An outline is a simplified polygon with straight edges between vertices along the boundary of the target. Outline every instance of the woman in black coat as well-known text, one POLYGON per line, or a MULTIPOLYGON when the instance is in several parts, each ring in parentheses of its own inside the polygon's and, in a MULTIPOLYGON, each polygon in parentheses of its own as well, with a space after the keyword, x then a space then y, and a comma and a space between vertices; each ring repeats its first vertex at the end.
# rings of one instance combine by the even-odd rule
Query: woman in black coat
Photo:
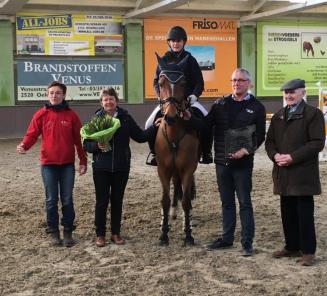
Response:
POLYGON ((86 151, 93 154, 93 177, 96 195, 95 216, 96 236, 96 244, 99 248, 105 246, 106 224, 107 209, 110 200, 111 206, 111 241, 120 246, 125 243, 120 234, 122 211, 123 197, 129 176, 131 155, 131 151, 129 146, 130 138, 137 142, 141 143, 146 142, 151 135, 156 129, 152 126, 144 131, 139 127, 135 121, 127 111, 117 106, 118 98, 116 91, 112 88, 101 92, 100 100, 102 108, 96 112, 96 116, 100 116, 106 113, 120 120, 120 127, 115 133, 110 142, 111 151, 105 152, 102 151, 104 147, 98 142, 91 140, 84 140, 83 145, 86 151))

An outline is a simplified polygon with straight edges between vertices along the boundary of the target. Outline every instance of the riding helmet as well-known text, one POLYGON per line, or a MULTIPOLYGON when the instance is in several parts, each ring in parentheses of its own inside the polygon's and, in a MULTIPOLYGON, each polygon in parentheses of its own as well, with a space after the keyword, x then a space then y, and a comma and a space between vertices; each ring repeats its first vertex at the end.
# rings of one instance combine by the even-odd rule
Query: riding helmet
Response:
POLYGON ((167 34, 167 41, 172 40, 184 40, 186 43, 187 39, 187 35, 186 32, 183 27, 177 26, 171 27, 167 34))

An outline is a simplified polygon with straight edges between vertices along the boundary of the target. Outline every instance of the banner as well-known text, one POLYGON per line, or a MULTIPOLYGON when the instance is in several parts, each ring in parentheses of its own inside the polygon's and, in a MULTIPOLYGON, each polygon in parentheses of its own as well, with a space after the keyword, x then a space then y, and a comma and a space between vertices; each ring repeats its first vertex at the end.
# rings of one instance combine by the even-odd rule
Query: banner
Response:
POLYGON ((215 98, 231 92, 231 86, 230 79, 232 72, 237 67, 237 22, 235 19, 199 18, 157 18, 153 19, 144 19, 144 46, 145 84, 145 98, 157 98, 153 88, 153 81, 157 64, 155 53, 156 51, 161 57, 169 48, 166 41, 166 36, 169 29, 174 26, 181 26, 187 31, 188 39, 185 49, 191 53, 197 60, 201 68, 205 84, 205 88, 202 97, 211 97, 215 98))
POLYGON ((51 82, 55 80, 59 81, 67 86, 66 100, 98 100, 100 95, 101 90, 112 86, 117 92, 119 99, 123 98, 123 60, 101 60, 97 59, 87 60, 34 60, 27 60, 17 60, 17 95, 18 101, 26 101, 47 100, 47 85, 51 82))
POLYGON ((300 78, 306 80, 306 89, 308 95, 316 95, 318 90, 316 82, 320 81, 324 84, 327 84, 327 22, 304 23, 294 22, 258 22, 257 25, 257 84, 257 96, 281 96, 280 87, 288 80, 296 78, 300 78))
POLYGON ((68 14, 48 15, 39 13, 31 15, 31 13, 21 13, 16 16, 17 55, 58 55, 81 56, 90 56, 108 54, 123 54, 123 48, 122 21, 121 16, 78 14, 68 14))

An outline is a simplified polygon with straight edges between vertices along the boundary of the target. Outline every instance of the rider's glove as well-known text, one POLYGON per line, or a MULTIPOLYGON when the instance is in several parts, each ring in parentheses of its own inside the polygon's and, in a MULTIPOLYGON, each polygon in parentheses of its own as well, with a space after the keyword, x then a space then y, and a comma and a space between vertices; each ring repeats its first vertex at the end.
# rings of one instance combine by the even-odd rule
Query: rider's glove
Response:
POLYGON ((193 94, 191 95, 189 95, 187 99, 188 99, 188 101, 191 105, 195 103, 196 101, 197 103, 198 98, 193 94))

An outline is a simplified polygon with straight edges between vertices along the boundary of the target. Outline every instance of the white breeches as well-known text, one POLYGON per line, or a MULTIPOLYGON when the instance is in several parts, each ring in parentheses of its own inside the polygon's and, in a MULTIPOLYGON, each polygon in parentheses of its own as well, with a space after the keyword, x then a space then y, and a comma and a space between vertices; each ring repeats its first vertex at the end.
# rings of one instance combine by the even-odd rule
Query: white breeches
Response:
MULTIPOLYGON (((158 104, 154 110, 153 110, 151 114, 148 118, 145 124, 145 129, 149 128, 154 122, 155 117, 157 113, 160 109, 160 107, 158 104)), ((200 110, 203 115, 204 116, 205 116, 209 113, 208 112, 205 108, 205 107, 201 105, 197 100, 196 102, 192 103, 191 107, 194 107, 200 110)))

